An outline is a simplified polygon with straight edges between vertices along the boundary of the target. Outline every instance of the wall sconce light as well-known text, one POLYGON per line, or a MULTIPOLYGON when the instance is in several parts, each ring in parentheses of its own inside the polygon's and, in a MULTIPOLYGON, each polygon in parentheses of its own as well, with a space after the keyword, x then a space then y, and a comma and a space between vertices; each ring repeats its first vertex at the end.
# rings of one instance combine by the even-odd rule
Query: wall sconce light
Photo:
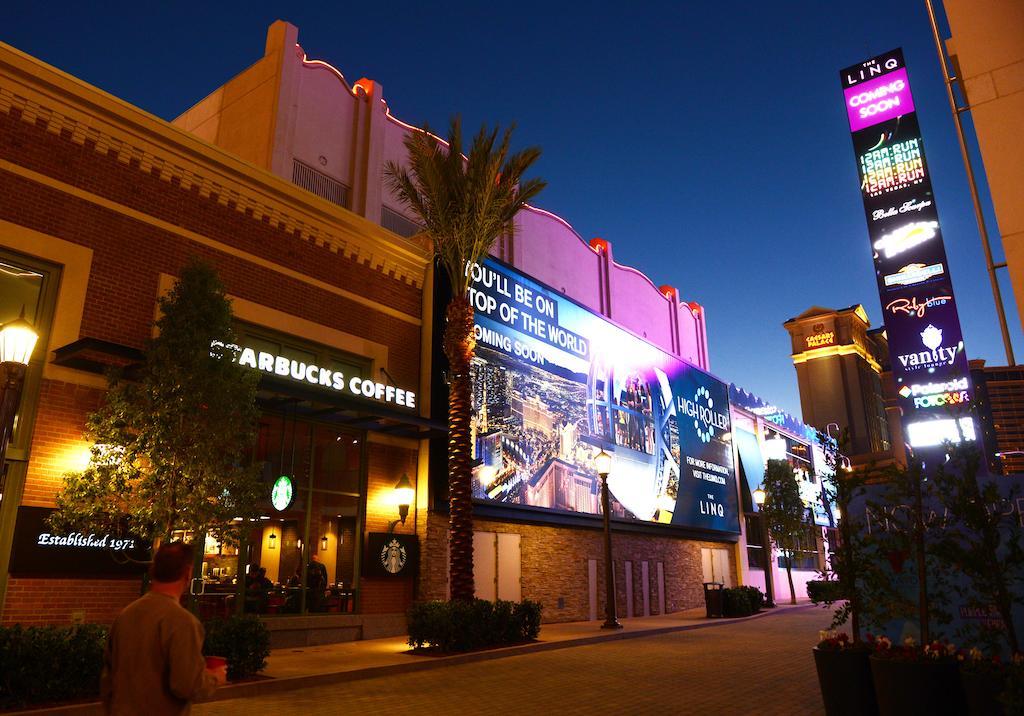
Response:
POLYGON ((415 489, 410 480, 407 473, 403 473, 402 477, 397 482, 394 489, 394 500, 398 506, 399 514, 399 519, 391 522, 389 526, 389 532, 393 532, 399 522, 404 524, 408 516, 410 506, 415 496, 415 489))
POLYGON ((297 538, 296 543, 297 549, 301 552, 303 548, 302 538, 297 538))
POLYGON ((325 552, 328 548, 328 537, 325 533, 321 539, 321 550, 325 552))
POLYGON ((276 549, 276 543, 277 537, 276 533, 272 532, 271 533, 268 538, 268 550, 272 550, 276 549))

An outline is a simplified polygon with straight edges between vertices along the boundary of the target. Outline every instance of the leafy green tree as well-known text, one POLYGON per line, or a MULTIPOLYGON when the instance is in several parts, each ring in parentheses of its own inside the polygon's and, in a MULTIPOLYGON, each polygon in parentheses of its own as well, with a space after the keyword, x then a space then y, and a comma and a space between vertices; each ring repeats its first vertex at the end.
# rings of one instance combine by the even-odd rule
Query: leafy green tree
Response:
POLYGON ((446 144, 428 131, 411 131, 404 140, 410 166, 388 161, 385 170, 387 181, 397 197, 417 215, 451 284, 452 296, 447 308, 442 347, 449 363, 449 422, 448 467, 450 515, 450 580, 452 600, 474 599, 472 516, 471 398, 470 365, 475 352, 474 312, 467 295, 470 284, 469 266, 483 259, 499 234, 512 232, 514 215, 546 185, 542 180, 522 178, 541 153, 537 147, 510 154, 511 128, 498 141, 498 131, 481 128, 464 157, 461 124, 457 117, 452 122, 446 144))
POLYGON ((852 513, 851 502, 863 492, 863 473, 859 474, 848 468, 842 459, 841 450, 847 442, 848 431, 844 431, 843 439, 837 444, 819 433, 819 441, 827 448, 823 451, 830 474, 823 478, 826 501, 833 506, 838 538, 837 544, 831 546, 828 566, 836 577, 843 603, 835 610, 831 627, 835 629, 850 620, 852 641, 858 645, 862 640, 861 626, 863 598, 859 581, 863 571, 864 553, 863 538, 864 522, 852 513))
POLYGON ((144 362, 132 381, 112 373, 104 404, 88 417, 85 435, 93 443, 89 463, 82 472, 68 474, 56 499, 57 510, 50 519, 54 529, 129 532, 159 544, 177 530, 188 530, 198 535, 209 531, 227 543, 237 539, 237 517, 249 517, 260 487, 257 468, 246 464, 253 443, 258 412, 255 405, 257 374, 237 364, 230 302, 213 267, 194 260, 183 269, 179 282, 169 294, 158 301, 162 316, 155 322, 159 333, 146 347, 144 362))
POLYGON ((772 459, 768 461, 763 481, 763 488, 766 494, 766 499, 761 511, 763 518, 767 521, 768 531, 773 543, 779 548, 784 557, 792 604, 796 603, 795 590, 792 577, 792 564, 794 553, 799 547, 799 539, 807 534, 807 528, 804 520, 807 510, 802 501, 797 480, 792 467, 786 460, 772 459))

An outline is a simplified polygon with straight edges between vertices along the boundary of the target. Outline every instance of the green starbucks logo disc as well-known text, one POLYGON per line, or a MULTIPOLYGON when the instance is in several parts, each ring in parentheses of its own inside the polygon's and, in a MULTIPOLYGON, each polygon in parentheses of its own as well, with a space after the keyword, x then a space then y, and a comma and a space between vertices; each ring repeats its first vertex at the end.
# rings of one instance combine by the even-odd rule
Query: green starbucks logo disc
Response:
POLYGON ((289 476, 281 475, 275 482, 272 489, 271 500, 272 505, 277 511, 286 511, 293 501, 294 493, 292 480, 289 476))

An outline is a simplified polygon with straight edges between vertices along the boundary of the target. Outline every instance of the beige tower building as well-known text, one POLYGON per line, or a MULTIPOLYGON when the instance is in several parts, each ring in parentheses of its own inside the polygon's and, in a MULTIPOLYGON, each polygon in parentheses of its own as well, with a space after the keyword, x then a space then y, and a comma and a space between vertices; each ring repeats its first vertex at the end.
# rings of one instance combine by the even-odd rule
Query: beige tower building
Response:
MULTIPOLYGON (((808 425, 825 426, 834 423, 849 431, 848 454, 868 460, 879 458, 891 448, 890 427, 882 387, 889 355, 883 331, 870 331, 870 323, 863 306, 857 305, 837 310, 815 306, 783 324, 791 336, 793 361, 797 373, 803 421, 808 425)), ((897 411, 891 422, 899 426, 897 411)))
POLYGON ((1019 0, 943 0, 952 35, 946 47, 964 90, 978 140, 1006 257, 1019 315, 1024 319, 1024 144, 1021 140, 1021 130, 1024 125, 1024 3, 1019 0))

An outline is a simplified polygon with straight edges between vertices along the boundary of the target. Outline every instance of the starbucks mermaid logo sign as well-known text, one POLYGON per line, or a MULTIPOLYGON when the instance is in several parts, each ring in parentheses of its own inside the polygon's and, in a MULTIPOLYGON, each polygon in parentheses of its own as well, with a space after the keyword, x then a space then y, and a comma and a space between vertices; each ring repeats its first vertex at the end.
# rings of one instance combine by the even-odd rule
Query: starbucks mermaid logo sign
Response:
POLYGON ((398 574, 405 567, 407 560, 407 549, 396 539, 392 539, 385 543, 380 552, 380 560, 383 567, 386 571, 392 574, 398 574))
POLYGON ((290 477, 286 475, 278 477, 273 486, 271 494, 271 502, 273 507, 278 511, 284 511, 288 509, 293 501, 294 495, 293 483, 290 477))

